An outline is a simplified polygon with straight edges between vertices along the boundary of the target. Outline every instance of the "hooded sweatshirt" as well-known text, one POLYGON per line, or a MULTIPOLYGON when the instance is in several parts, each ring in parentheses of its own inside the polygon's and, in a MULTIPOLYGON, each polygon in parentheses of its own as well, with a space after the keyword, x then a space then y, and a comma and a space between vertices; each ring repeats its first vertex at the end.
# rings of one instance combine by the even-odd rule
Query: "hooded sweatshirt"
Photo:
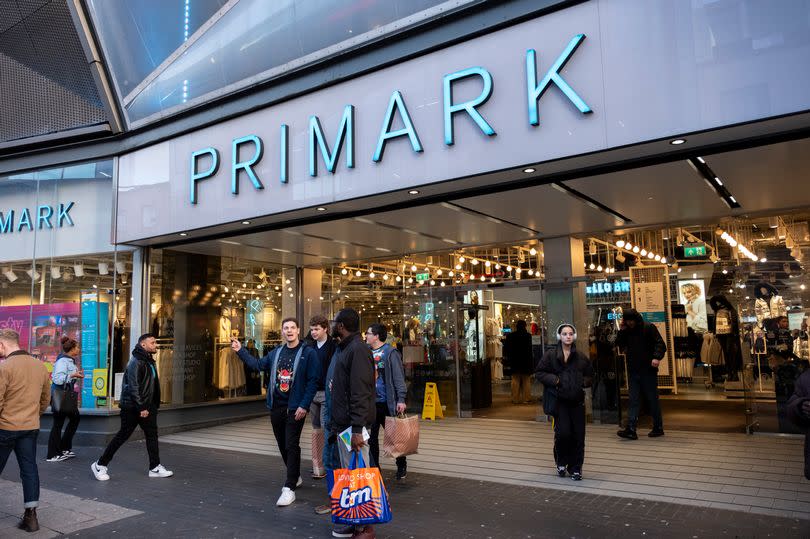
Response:
POLYGON ((651 363, 653 359, 660 360, 664 358, 667 349, 664 341, 655 325, 645 322, 640 314, 634 309, 630 309, 624 312, 624 321, 636 320, 636 327, 632 329, 626 327, 620 330, 615 344, 626 353, 628 369, 631 373, 647 374, 657 374, 659 368, 653 367, 651 363))

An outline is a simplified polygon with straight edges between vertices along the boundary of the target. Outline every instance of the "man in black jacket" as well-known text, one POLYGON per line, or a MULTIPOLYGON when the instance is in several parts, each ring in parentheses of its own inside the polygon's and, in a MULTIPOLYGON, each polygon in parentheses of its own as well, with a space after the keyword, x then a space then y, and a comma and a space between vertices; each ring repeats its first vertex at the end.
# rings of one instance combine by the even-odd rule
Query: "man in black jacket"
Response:
MULTIPOLYGON (((331 392, 331 435, 336 436, 351 426, 351 451, 360 451, 366 464, 370 466, 369 457, 369 448, 363 437, 363 428, 370 429, 376 418, 375 395, 375 373, 372 354, 359 332, 359 315, 355 310, 348 308, 338 311, 333 327, 333 335, 341 341, 337 346, 331 392)), ((343 442, 338 440, 339 453, 342 466, 348 467, 350 461, 351 453, 343 442)))
POLYGON ((138 425, 144 432, 149 460, 148 477, 153 478, 171 477, 174 473, 166 469, 160 462, 158 444, 157 414, 160 403, 160 389, 155 362, 152 356, 157 350, 155 335, 148 333, 140 337, 129 361, 124 376, 120 404, 121 427, 109 444, 100 459, 91 465, 91 470, 98 481, 107 481, 109 478, 107 466, 117 451, 129 438, 138 425))
MULTIPOLYGON (((341 468, 349 468, 352 453, 356 451, 362 455, 366 467, 371 467, 369 447, 365 440, 363 433, 364 429, 369 431, 376 418, 375 368, 371 351, 360 334, 360 321, 358 313, 354 309, 346 308, 338 312, 332 327, 332 336, 339 341, 332 362, 332 377, 330 390, 330 442, 334 441, 337 445, 341 468), (351 451, 338 435, 351 427, 351 451)), ((335 537, 349 537, 364 529, 351 526, 334 527, 332 534, 335 537)))
POLYGON ((504 347, 504 353, 511 371, 511 392, 513 404, 529 403, 531 399, 531 376, 535 368, 532 346, 532 338, 527 329, 526 320, 517 320, 516 331, 507 335, 504 347))
POLYGON ((623 438, 633 440, 637 439, 636 429, 640 407, 640 400, 642 393, 648 404, 653 421, 653 428, 647 436, 655 437, 664 436, 663 424, 658 392, 658 367, 666 352, 666 345, 655 325, 645 322, 640 314, 633 308, 624 312, 621 329, 615 343, 626 355, 628 373, 629 397, 628 424, 626 428, 618 431, 617 435, 623 438))
POLYGON ((805 478, 810 480, 810 370, 806 370, 796 381, 793 394, 788 401, 787 406, 788 417, 797 425, 806 429, 805 435, 804 458, 804 470, 805 478))

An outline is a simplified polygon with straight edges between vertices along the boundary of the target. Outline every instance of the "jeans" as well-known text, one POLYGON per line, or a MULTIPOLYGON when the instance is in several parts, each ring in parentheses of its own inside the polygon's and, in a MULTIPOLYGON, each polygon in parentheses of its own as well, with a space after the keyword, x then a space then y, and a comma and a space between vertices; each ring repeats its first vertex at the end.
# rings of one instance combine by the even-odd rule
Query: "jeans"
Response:
POLYGON ((0 472, 1 474, 12 451, 14 451, 18 462, 23 489, 25 508, 36 508, 39 504, 40 489, 38 471, 36 460, 36 446, 39 430, 10 431, 0 429, 0 472))
POLYGON ((300 466, 301 456, 300 439, 305 419, 295 420, 295 410, 289 410, 285 407, 276 407, 271 410, 271 423, 280 453, 287 469, 286 480, 284 486, 294 491, 300 474, 300 466))
MULTIPOLYGON (((387 403, 379 402, 376 405, 376 419, 372 427, 370 435, 369 443, 371 462, 367 465, 380 468, 379 452, 379 436, 380 428, 385 428, 385 420, 389 413, 387 403)), ((401 456, 396 458, 396 463, 398 468, 406 464, 406 456, 401 456)))
POLYGON ((72 440, 80 421, 80 416, 77 410, 76 412, 68 414, 58 413, 54 413, 48 445, 47 458, 51 458, 59 455, 64 451, 72 449, 72 440), (67 417, 69 424, 62 435, 62 428, 67 417))
POLYGON ((649 407, 649 411, 653 421, 653 429, 659 430, 663 430, 663 423, 657 387, 657 373, 646 373, 630 372, 628 381, 629 387, 628 429, 636 430, 640 408, 640 402, 642 395, 645 399, 649 407))
POLYGON ((140 411, 132 409, 121 409, 120 415, 121 421, 121 426, 119 430, 106 448, 102 456, 97 463, 102 466, 107 466, 112 459, 119 448, 127 441, 134 431, 137 426, 140 426, 144 433, 146 440, 146 445, 149 458, 149 469, 151 470, 160 465, 158 442, 157 417, 157 410, 150 410, 149 415, 145 418, 140 417, 140 411))
POLYGON ((581 473, 584 460, 585 434, 585 404, 570 405, 558 401, 554 425, 554 457, 557 466, 565 466, 570 473, 581 473))

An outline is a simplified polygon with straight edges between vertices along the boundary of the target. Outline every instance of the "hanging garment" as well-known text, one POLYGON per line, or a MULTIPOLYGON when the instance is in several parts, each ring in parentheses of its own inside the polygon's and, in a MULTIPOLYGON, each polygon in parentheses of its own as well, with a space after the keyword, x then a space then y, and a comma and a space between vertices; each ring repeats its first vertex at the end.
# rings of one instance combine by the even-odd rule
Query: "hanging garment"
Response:
POLYGON ((173 378, 173 348, 159 348, 155 356, 155 360, 157 367, 160 390, 161 401, 165 403, 171 402, 173 378))
POLYGON ((712 333, 706 333, 703 337, 703 343, 700 354, 701 362, 710 365, 723 365, 725 362, 723 355, 723 350, 719 342, 712 333))
POLYGON ((732 333, 732 317, 731 312, 727 309, 721 309, 716 312, 715 325, 715 335, 727 335, 732 333))

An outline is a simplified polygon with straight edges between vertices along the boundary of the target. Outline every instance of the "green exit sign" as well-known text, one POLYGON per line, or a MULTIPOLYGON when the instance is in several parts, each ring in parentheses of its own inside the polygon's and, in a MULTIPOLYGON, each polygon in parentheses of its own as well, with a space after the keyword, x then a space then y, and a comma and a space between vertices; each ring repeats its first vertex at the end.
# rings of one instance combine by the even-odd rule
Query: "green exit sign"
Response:
POLYGON ((417 281, 424 282, 430 280, 430 273, 418 273, 420 274, 416 274, 415 278, 417 281))
POLYGON ((687 258, 702 257, 706 257, 706 246, 701 244, 692 244, 684 247, 684 256, 687 258))

